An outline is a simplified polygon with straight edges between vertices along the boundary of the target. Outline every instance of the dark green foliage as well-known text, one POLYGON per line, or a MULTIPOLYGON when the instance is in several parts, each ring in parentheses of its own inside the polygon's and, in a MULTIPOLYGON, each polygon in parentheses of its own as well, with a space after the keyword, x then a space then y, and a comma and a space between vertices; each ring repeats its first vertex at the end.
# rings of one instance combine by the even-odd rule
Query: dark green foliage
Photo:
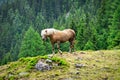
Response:
POLYGON ((108 40, 108 45, 109 43, 108 48, 112 48, 117 47, 119 50, 120 48, 120 18, 119 20, 120 14, 119 15, 120 11, 120 5, 118 5, 117 10, 116 8, 114 15, 113 13, 113 18, 111 22, 113 24, 109 26, 109 31, 110 29, 108 40))
POLYGON ((85 50, 95 50, 94 45, 90 40, 85 44, 84 49, 85 50))
POLYGON ((45 54, 45 48, 43 44, 41 43, 43 43, 38 33, 31 27, 27 30, 29 31, 26 31, 24 38, 23 38, 21 46, 19 56, 18 54, 19 58, 22 57, 34 56, 41 55, 45 54))
POLYGON ((4 55, 3 60, 2 58, 1 64, 5 64, 11 61, 13 61, 12 58, 11 54, 10 53, 6 53, 8 54, 4 55))
MULTIPOLYGON (((18 59, 18 54, 20 58, 21 57, 34 56, 48 54, 52 53, 52 49, 51 44, 49 40, 43 43, 39 35, 42 29, 47 28, 54 27, 54 28, 62 30, 67 28, 71 28, 75 30, 76 34, 75 49, 78 50, 84 50, 91 49, 95 50, 102 49, 114 49, 112 48, 120 49, 120 18, 119 20, 120 14, 120 1, 118 0, 113 0, 115 1, 109 0, 33 0, 35 1, 27 0, 1 0, 0 3, 0 64, 4 64, 8 62, 9 61, 13 61, 18 59), (29 31, 31 25, 32 25, 34 30, 29 31), (27 34, 25 33, 30 32, 27 34)), ((69 43, 64 43, 66 44, 61 44, 61 50, 64 51, 68 51, 69 47, 69 43)))

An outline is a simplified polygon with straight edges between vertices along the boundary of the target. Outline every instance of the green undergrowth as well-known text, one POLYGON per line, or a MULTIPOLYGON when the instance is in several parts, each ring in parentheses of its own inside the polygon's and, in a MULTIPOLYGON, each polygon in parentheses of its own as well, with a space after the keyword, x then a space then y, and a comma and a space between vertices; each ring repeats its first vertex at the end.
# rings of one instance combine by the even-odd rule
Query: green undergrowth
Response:
POLYGON ((63 66, 68 66, 69 68, 69 63, 64 59, 62 59, 58 57, 54 57, 50 59, 52 60, 52 61, 56 63, 58 63, 58 65, 63 66))
POLYGON ((63 58, 55 57, 50 58, 46 55, 47 56, 43 56, 31 57, 21 58, 17 61, 15 62, 11 62, 6 65, 5 64, 3 68, 1 65, 2 68, 6 70, 6 73, 4 70, 3 72, 1 68, 0 71, 1 71, 0 76, 0 80, 8 79, 9 80, 13 80, 19 78, 17 79, 21 78, 21 76, 19 74, 21 73, 28 72, 28 74, 23 76, 22 77, 26 77, 30 75, 30 72, 34 71, 35 69, 36 71, 35 67, 36 63, 40 60, 44 60, 45 61, 47 59, 52 60, 52 63, 58 64, 59 69, 61 66, 61 68, 65 67, 63 68, 68 67, 69 67, 69 63, 64 59, 63 58))
POLYGON ((79 51, 72 53, 63 53, 63 54, 61 57, 59 54, 55 54, 55 56, 51 58, 47 55, 45 56, 39 56, 33 57, 21 58, 17 61, 15 62, 11 62, 6 65, 0 66, 0 80, 35 80, 120 80, 120 50, 102 50, 98 51, 79 51), (35 69, 35 67, 36 63, 40 60, 44 62, 44 61, 48 59, 53 61, 51 62, 56 65, 57 63, 57 66, 53 67, 53 69, 46 71, 39 71, 35 69), (82 66, 78 68, 75 67, 75 66, 77 64, 82 66))
POLYGON ((50 58, 47 56, 39 56, 35 57, 21 58, 19 60, 20 62, 26 64, 26 69, 28 70, 33 69, 35 65, 38 61, 38 60, 42 59, 47 60, 45 59, 49 59, 53 61, 53 63, 57 63, 59 67, 60 66, 64 66, 69 67, 69 63, 64 59, 63 58, 55 57, 50 58))

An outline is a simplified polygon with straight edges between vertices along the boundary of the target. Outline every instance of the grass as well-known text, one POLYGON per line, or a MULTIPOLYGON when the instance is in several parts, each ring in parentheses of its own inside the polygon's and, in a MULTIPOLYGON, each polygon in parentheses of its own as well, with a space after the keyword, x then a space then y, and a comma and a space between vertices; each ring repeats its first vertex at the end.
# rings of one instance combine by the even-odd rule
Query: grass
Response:
POLYGON ((54 56, 51 60, 56 63, 58 63, 59 66, 68 66, 69 68, 69 63, 63 58, 55 57, 54 56))
POLYGON ((120 80, 120 50, 101 50, 99 51, 78 51, 73 54, 67 53, 63 53, 63 55, 61 56, 58 54, 54 54, 56 55, 52 58, 51 59, 53 62, 58 64, 60 66, 51 70, 42 72, 35 69, 34 68, 35 65, 39 59, 49 59, 48 56, 40 56, 34 57, 22 58, 15 62, 12 62, 6 65, 0 66, 0 80, 5 80, 3 79, 10 80, 14 80, 18 79, 25 80, 31 80, 35 79, 42 80, 48 79, 47 80, 82 80, 120 80), (83 64, 84 66, 80 68, 76 68, 75 65, 76 64, 83 64), (20 76, 19 74, 23 72, 27 72, 27 75, 20 76))

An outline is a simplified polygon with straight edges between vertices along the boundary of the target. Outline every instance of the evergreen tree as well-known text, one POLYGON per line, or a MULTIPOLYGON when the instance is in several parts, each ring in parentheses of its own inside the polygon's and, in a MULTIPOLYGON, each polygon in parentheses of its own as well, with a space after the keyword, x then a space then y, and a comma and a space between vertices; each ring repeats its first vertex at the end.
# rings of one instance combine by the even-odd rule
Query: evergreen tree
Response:
POLYGON ((84 50, 95 50, 94 45, 90 40, 85 44, 83 51, 84 50))
POLYGON ((113 15, 113 18, 111 22, 112 24, 109 28, 110 32, 109 30, 109 36, 107 40, 109 45, 108 44, 108 49, 114 48, 115 47, 120 48, 119 44, 120 46, 120 18, 119 20, 120 14, 120 4, 113 15))
MULTIPOLYGON (((9 18, 13 21, 12 24, 12 29, 11 27, 12 32, 13 36, 12 34, 13 38, 11 43, 11 47, 10 52, 12 56, 13 60, 17 60, 18 59, 17 55, 18 56, 20 48, 21 42, 23 36, 22 35, 23 28, 23 24, 21 20, 22 17, 20 15, 18 9, 17 11, 16 9, 14 14, 12 13, 8 14, 12 16, 9 18)), ((10 12, 11 12, 11 11, 10 10, 10 12)))
POLYGON ((1 62, 1 64, 5 64, 13 60, 11 55, 12 54, 9 53, 5 54, 1 62))
POLYGON ((31 26, 26 32, 22 41, 22 42, 19 55, 18 54, 19 58, 22 57, 35 56, 39 55, 43 55, 46 51, 45 52, 45 47, 44 47, 41 39, 38 33, 39 32, 36 32, 31 26))
POLYGON ((88 39, 86 38, 87 34, 86 36, 87 31, 86 28, 87 28, 86 23, 87 25, 86 20, 87 19, 85 14, 84 11, 82 12, 80 17, 82 18, 79 19, 79 23, 76 24, 77 28, 76 41, 76 45, 75 45, 78 51, 79 50, 83 50, 84 46, 86 43, 88 39))

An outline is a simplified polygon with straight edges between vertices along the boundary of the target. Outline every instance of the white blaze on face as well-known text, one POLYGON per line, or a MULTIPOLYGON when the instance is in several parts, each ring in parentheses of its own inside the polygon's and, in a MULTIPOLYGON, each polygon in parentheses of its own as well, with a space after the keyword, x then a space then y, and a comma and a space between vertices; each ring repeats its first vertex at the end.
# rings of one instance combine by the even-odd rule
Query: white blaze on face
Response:
POLYGON ((45 30, 42 30, 41 32, 41 36, 44 41, 46 38, 46 34, 45 30))
POLYGON ((54 33, 55 31, 55 29, 51 28, 47 29, 45 29, 41 31, 41 36, 44 41, 47 37, 48 36, 54 33))

